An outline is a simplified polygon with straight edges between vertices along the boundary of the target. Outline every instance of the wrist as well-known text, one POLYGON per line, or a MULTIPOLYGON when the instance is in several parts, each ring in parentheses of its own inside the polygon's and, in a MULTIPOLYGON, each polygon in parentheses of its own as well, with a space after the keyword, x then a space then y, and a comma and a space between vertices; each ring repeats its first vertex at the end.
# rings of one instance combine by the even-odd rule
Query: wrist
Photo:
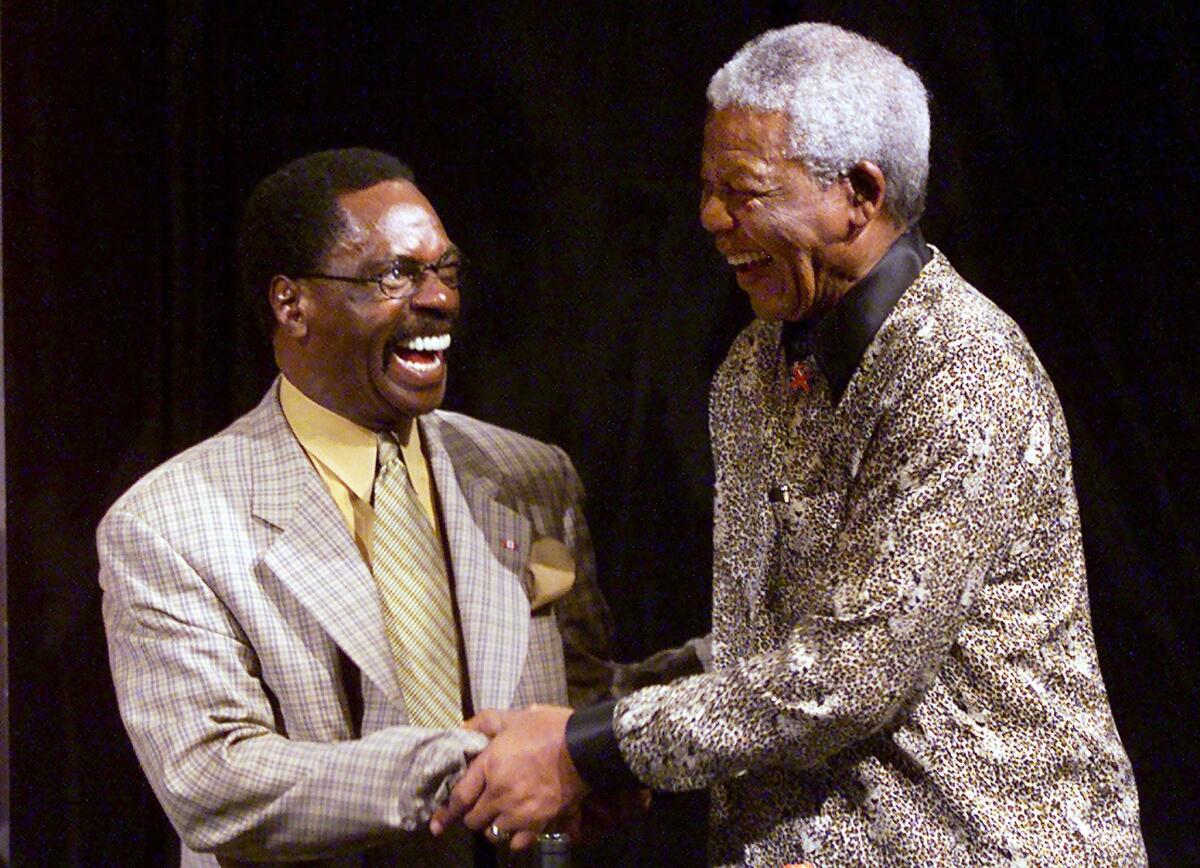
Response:
POLYGON ((567 752, 574 769, 581 781, 588 789, 607 790, 634 789, 644 786, 624 761, 612 724, 616 701, 610 701, 576 710, 566 721, 564 737, 567 752))

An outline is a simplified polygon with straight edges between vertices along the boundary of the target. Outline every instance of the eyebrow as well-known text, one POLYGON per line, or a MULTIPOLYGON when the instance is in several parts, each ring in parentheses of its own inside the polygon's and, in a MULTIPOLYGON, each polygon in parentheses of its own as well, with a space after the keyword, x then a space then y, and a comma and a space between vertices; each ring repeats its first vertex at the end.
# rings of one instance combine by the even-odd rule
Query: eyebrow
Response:
MULTIPOLYGON (((369 276, 379 275, 384 273, 397 264, 426 266, 427 263, 415 256, 403 254, 391 258, 375 262, 368 265, 369 276)), ((462 260, 464 258, 459 248, 451 243, 436 260, 427 264, 436 268, 447 264, 454 259, 462 260)))
POLYGON ((761 158, 756 156, 742 156, 738 155, 726 160, 722 166, 723 174, 729 177, 751 177, 763 180, 770 170, 769 164, 761 158))
POLYGON ((715 159, 702 161, 700 174, 702 179, 708 174, 718 175, 727 178, 751 178, 761 181, 766 181, 771 167, 760 157, 751 155, 729 154, 720 159, 715 159))
POLYGON ((443 264, 449 260, 455 258, 462 259, 463 257, 460 249, 454 244, 450 243, 446 249, 438 259, 435 264, 443 264))

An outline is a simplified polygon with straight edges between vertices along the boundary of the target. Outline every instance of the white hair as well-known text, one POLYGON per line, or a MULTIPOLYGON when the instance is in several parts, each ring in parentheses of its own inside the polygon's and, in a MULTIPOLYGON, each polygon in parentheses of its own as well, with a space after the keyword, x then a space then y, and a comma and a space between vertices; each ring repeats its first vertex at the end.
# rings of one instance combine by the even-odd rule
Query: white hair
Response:
POLYGON ((919 76, 891 51, 864 37, 831 24, 802 23, 764 33, 742 47, 711 79, 707 93, 709 104, 718 110, 733 105, 754 110, 783 112, 789 118, 788 157, 800 160, 819 183, 831 184, 862 159, 878 164, 886 179, 885 209, 905 226, 916 221, 924 210, 930 136, 927 94, 919 76))

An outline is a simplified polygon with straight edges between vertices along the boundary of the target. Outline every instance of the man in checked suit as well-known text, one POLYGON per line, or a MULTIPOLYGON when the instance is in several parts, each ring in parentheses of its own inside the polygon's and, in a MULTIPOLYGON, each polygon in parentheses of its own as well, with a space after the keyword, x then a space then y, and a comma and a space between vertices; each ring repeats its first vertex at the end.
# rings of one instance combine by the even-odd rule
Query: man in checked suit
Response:
POLYGON ((446 384, 445 352, 459 307, 461 256, 405 166, 384 153, 352 149, 309 154, 261 182, 246 207, 239 240, 243 281, 262 306, 281 373, 258 406, 224 431, 177 456, 143 478, 112 507, 98 529, 105 625, 121 714, 148 779, 183 841, 183 865, 314 859, 339 864, 462 865, 490 861, 489 847, 467 833, 434 840, 426 822, 486 739, 460 725, 476 709, 585 701, 604 692, 610 616, 597 590, 579 480, 562 450, 457 414, 438 412, 446 384))

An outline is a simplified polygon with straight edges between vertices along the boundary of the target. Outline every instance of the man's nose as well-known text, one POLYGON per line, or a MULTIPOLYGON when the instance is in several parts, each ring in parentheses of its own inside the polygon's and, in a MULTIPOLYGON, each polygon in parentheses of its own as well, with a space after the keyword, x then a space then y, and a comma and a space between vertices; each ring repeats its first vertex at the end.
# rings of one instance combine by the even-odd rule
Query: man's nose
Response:
POLYGON ((430 270, 423 274, 416 292, 410 298, 411 308, 446 317, 454 317, 459 313, 460 297, 458 289, 442 281, 434 270, 430 270))
POLYGON ((702 198, 700 213, 700 217, 703 228, 707 231, 714 234, 726 231, 733 228, 734 222, 723 202, 718 196, 709 195, 702 198))

